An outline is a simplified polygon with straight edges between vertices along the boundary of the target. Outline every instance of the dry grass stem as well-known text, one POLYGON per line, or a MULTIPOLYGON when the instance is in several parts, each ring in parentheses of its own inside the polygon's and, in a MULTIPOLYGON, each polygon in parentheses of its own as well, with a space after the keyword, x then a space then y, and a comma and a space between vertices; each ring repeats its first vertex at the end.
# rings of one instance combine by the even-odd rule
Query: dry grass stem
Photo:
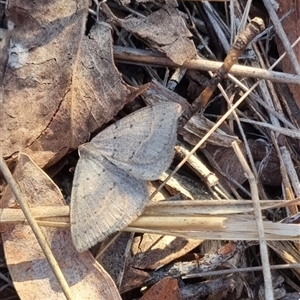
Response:
MULTIPOLYGON (((191 155, 188 159, 187 161, 187 165, 206 183, 209 187, 213 187, 218 184, 219 184, 219 180, 214 173, 209 170, 201 161, 200 159, 195 157, 195 155, 191 155)), ((176 153, 180 155, 181 159, 189 155, 189 151, 182 146, 178 144, 175 148, 176 153)))
MULTIPOLYGON (((135 223, 127 227, 124 231, 144 233, 150 233, 164 235, 171 235, 186 238, 205 240, 220 240, 224 241, 228 240, 232 240, 255 241, 259 239, 256 222, 252 216, 236 216, 207 216, 203 218, 198 216, 182 217, 176 218, 177 222, 176 226, 180 229, 170 229, 174 222, 167 224, 166 222, 162 226, 161 221, 162 217, 143 217, 143 219, 137 219, 135 223), (204 225, 203 231, 198 225, 203 223, 209 220, 210 218, 210 224, 216 224, 217 226, 215 230, 212 228, 206 229, 204 225), (151 228, 147 226, 151 222, 151 228), (137 223, 137 228, 133 225, 137 223), (159 222, 155 223, 157 219, 159 222), (197 224, 194 226, 191 224, 197 224)), ((263 225, 265 230, 265 239, 269 241, 298 241, 300 237, 299 228, 292 224, 273 223, 269 221, 263 221, 263 225)))
POLYGON ((246 160, 243 155, 237 143, 233 142, 232 146, 245 172, 247 178, 249 182, 253 204, 254 210, 254 215, 257 226, 257 232, 259 240, 260 250, 262 262, 264 279, 265 287, 265 295, 266 299, 270 299, 270 300, 274 299, 273 289, 272 284, 272 277, 271 275, 269 259, 267 245, 265 236, 267 232, 262 218, 257 186, 257 183, 251 170, 248 165, 246 160))
MULTIPOLYGON (((209 200, 205 201, 175 201, 154 203, 148 206, 143 215, 129 226, 125 231, 149 232, 153 233, 171 235, 193 238, 215 240, 213 239, 230 240, 258 240, 256 224, 252 216, 239 214, 254 211, 250 204, 242 203, 246 201, 230 200, 215 201, 209 200), (201 206, 197 202, 203 202, 201 206), (229 202, 227 206, 225 202, 229 202)), ((283 240, 291 240, 298 241, 300 235, 298 226, 291 224, 274 223, 269 221, 263 221, 265 232, 265 238, 270 241, 283 240)), ((69 220, 65 216, 65 223, 61 222, 61 217, 54 218, 52 213, 56 210, 58 215, 68 215, 69 207, 60 207, 50 207, 49 211, 52 221, 48 221, 47 214, 47 207, 34 208, 33 212, 40 216, 39 223, 44 226, 59 227, 69 227, 69 220)), ((0 211, 7 223, 25 222, 20 209, 4 209, 0 211)), ((274 201, 268 200, 262 202, 262 208, 267 209, 283 206, 288 203, 274 201)), ((289 201, 292 206, 299 201, 299 199, 289 201)))
MULTIPOLYGON (((197 199, 199 200, 187 201, 161 201, 147 204, 142 216, 168 216, 172 215, 189 216, 214 215, 247 213, 253 211, 252 202, 250 201, 230 199, 222 200, 205 200, 197 199)), ((55 222, 60 222, 69 224, 69 206, 41 206, 30 208, 32 216, 39 222, 44 221, 55 222)), ((21 209, 4 208, 6 209, 0 209, 0 224, 9 224, 26 222, 26 218, 21 209)), ((265 210, 296 205, 300 203, 300 198, 288 201, 284 200, 260 200, 261 209, 265 210)))
MULTIPOLYGON (((147 65, 173 68, 179 67, 176 64, 162 54, 158 52, 150 50, 135 49, 118 46, 114 46, 114 55, 115 59, 119 62, 141 65, 147 65)), ((263 69, 244 66, 238 65, 234 65, 228 73, 235 76, 269 80, 274 82, 300 84, 300 76, 284 73, 272 71, 263 70, 263 69)), ((210 71, 215 72, 221 67, 223 63, 197 58, 185 62, 181 67, 186 69, 195 70, 210 71)))
POLYGON ((294 191, 294 192, 297 198, 298 197, 300 196, 300 183, 290 155, 290 153, 285 146, 280 147, 280 151, 281 149, 283 163, 285 164, 287 172, 288 175, 294 191))
POLYGON ((284 128, 278 126, 272 125, 268 123, 256 121, 250 119, 240 118, 240 121, 245 123, 254 124, 262 127, 267 128, 276 132, 293 138, 300 139, 300 132, 297 130, 290 129, 284 128))
POLYGON ((215 130, 227 119, 230 115, 246 98, 251 92, 254 88, 251 88, 227 111, 216 123, 203 137, 193 148, 190 152, 177 166, 172 172, 157 189, 151 196, 150 199, 152 199, 164 186, 169 179, 188 161, 189 157, 195 153, 206 141, 215 130))

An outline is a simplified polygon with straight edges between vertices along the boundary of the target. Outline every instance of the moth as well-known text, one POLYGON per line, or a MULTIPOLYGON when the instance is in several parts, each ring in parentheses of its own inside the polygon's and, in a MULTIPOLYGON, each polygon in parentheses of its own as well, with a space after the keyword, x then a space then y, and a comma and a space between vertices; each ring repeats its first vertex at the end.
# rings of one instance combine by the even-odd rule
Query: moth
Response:
POLYGON ((149 197, 146 181, 155 180, 170 166, 174 155, 174 148, 177 137, 177 129, 178 119, 181 114, 181 105, 174 103, 165 102, 160 104, 146 107, 137 111, 118 121, 101 132, 88 143, 79 146, 79 153, 80 157, 75 171, 71 196, 70 212, 71 234, 74 245, 79 252, 85 251, 114 232, 122 230, 142 213, 149 197))

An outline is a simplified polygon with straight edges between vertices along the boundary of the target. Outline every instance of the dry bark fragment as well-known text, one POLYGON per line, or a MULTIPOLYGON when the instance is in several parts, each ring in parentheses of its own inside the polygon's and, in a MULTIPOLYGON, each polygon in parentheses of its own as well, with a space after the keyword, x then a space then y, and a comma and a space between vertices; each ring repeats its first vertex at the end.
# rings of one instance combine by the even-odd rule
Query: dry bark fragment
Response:
MULTIPOLYGON (((300 11, 300 0, 290 1, 279 0, 278 3, 279 7, 278 12, 278 16, 281 17, 291 11, 291 13, 282 21, 282 25, 288 37, 291 44, 300 36, 300 27, 299 23, 300 11)), ((294 100, 300 110, 300 96, 299 87, 292 84, 288 84, 294 99, 294 100)), ((293 67, 291 64, 290 60, 287 55, 282 62, 282 67, 283 71, 289 73, 294 74, 295 72, 293 67)), ((285 51, 281 41, 276 35, 276 39, 279 52, 281 55, 285 51)), ((294 48, 295 54, 299 62, 300 58, 300 44, 298 43, 294 48)))
POLYGON ((142 240, 139 245, 138 251, 135 255, 133 266, 139 269, 154 270, 167 264, 177 259, 186 254, 201 244, 202 240, 187 239, 171 236, 164 236, 152 234, 144 234, 142 240))

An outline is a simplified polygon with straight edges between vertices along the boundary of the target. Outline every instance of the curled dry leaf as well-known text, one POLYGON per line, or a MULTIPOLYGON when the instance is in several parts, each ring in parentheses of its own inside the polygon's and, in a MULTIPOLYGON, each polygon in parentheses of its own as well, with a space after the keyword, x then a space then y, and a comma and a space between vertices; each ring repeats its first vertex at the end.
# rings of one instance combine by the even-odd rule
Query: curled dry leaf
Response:
POLYGON ((164 86, 158 82, 154 80, 152 80, 149 86, 149 89, 143 93, 143 97, 145 102, 150 105, 153 105, 158 103, 159 102, 173 102, 177 103, 181 105, 183 111, 189 110, 190 106, 189 102, 178 94, 172 91, 164 86))
MULTIPOLYGON (((7 228, 6 232, 2 234, 6 261, 17 292, 22 300, 49 299, 66 299, 58 283, 29 225, 15 225, 17 226, 7 228)), ((42 229, 49 244, 68 283, 75 298, 79 300, 90 299, 121 299, 117 289, 112 279, 100 265, 95 260, 91 255, 90 252, 78 253, 72 243, 70 229, 60 229, 44 227, 42 229)), ((38 206, 64 206, 63 198, 58 188, 44 172, 25 155, 21 154, 16 166, 14 173, 14 178, 18 182, 25 200, 29 203, 31 207, 38 206)), ((12 196, 11 192, 8 187, 3 194, 1 206, 6 208, 9 202, 11 207, 12 196)))
MULTIPOLYGON (((176 8, 167 7, 156 11, 152 13, 145 18, 130 17, 124 20, 113 17, 116 22, 126 30, 134 34, 147 41, 151 47, 164 53, 174 62, 179 65, 181 65, 186 61, 196 57, 197 55, 195 45, 191 39, 192 35, 186 26, 183 19, 176 8)), ((108 12, 108 7, 106 12, 112 16, 112 12, 108 12)))
POLYGON ((61 1, 57 0, 49 2, 15 1, 9 1, 7 10, 8 22, 11 28, 2 42, 6 48, 0 52, 5 54, 5 64, 1 69, 0 78, 3 78, 3 94, 1 132, 0 142, 4 156, 8 156, 17 151, 28 153, 36 163, 41 166, 54 164, 71 149, 75 149, 89 138, 90 133, 111 119, 123 106, 127 102, 137 95, 139 91, 128 86, 123 82, 113 63, 111 33, 110 28, 106 23, 94 24, 88 36, 84 36, 89 4, 89 0, 67 1, 61 1))

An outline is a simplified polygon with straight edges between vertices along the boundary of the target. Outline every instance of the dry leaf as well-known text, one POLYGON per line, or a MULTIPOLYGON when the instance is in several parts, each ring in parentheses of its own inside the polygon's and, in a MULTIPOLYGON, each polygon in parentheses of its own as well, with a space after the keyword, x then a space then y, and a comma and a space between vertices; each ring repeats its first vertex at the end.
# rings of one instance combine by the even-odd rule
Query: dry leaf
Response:
POLYGON ((71 149, 75 149, 89 138, 90 133, 112 118, 123 106, 127 102, 133 98, 136 89, 131 88, 124 83, 114 65, 112 55, 112 44, 110 27, 105 23, 95 24, 91 30, 89 36, 85 36, 85 26, 90 2, 86 0, 79 0, 74 2, 52 1, 46 4, 40 2, 36 3, 28 0, 20 2, 13 0, 8 3, 8 22, 12 28, 5 40, 7 48, 5 52, 8 60, 3 80, 3 94, 1 132, 1 143, 4 156, 8 156, 17 151, 21 151, 30 154, 33 160, 40 166, 49 165, 57 161, 71 149))
MULTIPOLYGON (((119 23, 124 29, 134 34, 147 41, 151 47, 164 53, 174 62, 179 65, 181 65, 186 61, 196 57, 197 55, 195 45, 191 39, 192 35, 187 28, 183 19, 176 8, 168 8, 158 10, 152 13, 145 18, 130 17, 124 20, 114 17, 115 21, 119 23)), ((109 12, 110 16, 113 13, 109 12)))
POLYGON ((203 297, 208 300, 218 300, 229 299, 227 293, 235 290, 237 283, 236 279, 236 275, 231 276, 226 276, 208 280, 199 283, 186 285, 180 289, 180 293, 183 299, 200 299, 203 297), (208 295, 208 298, 204 297, 208 295), (221 293, 221 295, 218 294, 221 293))
POLYGON ((137 287, 139 287, 151 279, 150 275, 146 272, 138 269, 132 268, 131 266, 127 265, 125 271, 124 276, 120 290, 120 294, 131 290, 137 287))
MULTIPOLYGON (((66 299, 60 287, 31 229, 29 225, 18 225, 8 228, 6 232, 2 234, 6 260, 10 273, 19 296, 22 300, 49 299, 66 299)), ((98 263, 94 259, 89 252, 78 253, 73 246, 69 229, 60 229, 43 227, 42 230, 61 268, 75 298, 80 300, 89 299, 121 299, 117 289, 112 279, 98 263)), ((14 178, 18 182, 25 200, 32 206, 48 205, 64 206, 62 194, 57 187, 46 174, 25 155, 21 154, 16 166, 14 173, 14 178)), ((12 205, 12 196, 9 188, 7 188, 2 198, 2 206, 12 205)))
POLYGON ((167 300, 180 300, 181 298, 177 279, 170 277, 166 277, 164 278, 149 289, 140 300, 158 300, 162 299, 167 300))

